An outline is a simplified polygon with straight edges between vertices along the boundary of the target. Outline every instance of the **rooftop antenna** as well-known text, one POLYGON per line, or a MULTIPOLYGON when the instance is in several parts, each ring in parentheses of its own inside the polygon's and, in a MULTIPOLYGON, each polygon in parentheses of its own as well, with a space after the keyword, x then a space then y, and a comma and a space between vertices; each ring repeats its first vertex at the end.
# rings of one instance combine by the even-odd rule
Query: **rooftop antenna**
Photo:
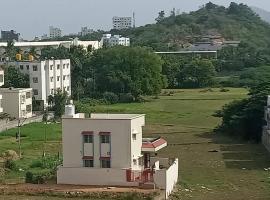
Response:
POLYGON ((134 13, 133 11, 133 28, 137 27, 136 26, 135 11, 134 13))

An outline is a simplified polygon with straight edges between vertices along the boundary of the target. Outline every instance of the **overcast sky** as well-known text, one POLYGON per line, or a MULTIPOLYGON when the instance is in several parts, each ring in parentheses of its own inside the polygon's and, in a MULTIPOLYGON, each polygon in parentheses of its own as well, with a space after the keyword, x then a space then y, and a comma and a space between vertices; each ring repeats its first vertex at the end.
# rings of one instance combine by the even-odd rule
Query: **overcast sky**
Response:
MULTIPOLYGON (((82 26, 87 26, 94 29, 100 29, 109 30, 112 25, 112 16, 132 16, 133 10, 136 14, 136 25, 143 25, 149 23, 153 23, 155 18, 160 10, 164 10, 168 12, 174 8, 180 9, 180 12, 186 12, 198 9, 198 7, 210 1, 208 0, 1 0, 0 13, 0 30, 6 30, 13 29, 21 33, 22 37, 26 39, 31 39, 35 36, 40 36, 43 34, 48 33, 48 27, 52 25, 59 27, 63 30, 64 34, 71 33, 75 33, 79 32, 82 26)), ((270 10, 270 0, 236 0, 234 1, 240 3, 240 2, 255 6, 260 7, 266 10, 270 10)), ((217 4, 227 5, 232 1, 222 0, 213 0, 211 1, 217 4)))

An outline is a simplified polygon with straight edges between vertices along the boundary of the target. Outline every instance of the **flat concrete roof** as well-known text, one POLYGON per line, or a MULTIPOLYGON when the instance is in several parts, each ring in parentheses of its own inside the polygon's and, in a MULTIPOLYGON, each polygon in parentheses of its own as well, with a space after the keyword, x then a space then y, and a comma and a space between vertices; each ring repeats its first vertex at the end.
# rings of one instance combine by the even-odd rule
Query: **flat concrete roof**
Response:
POLYGON ((16 93, 14 92, 18 93, 16 92, 22 92, 31 90, 32 92, 32 88, 0 88, 0 93, 16 93))
POLYGON ((91 118, 89 119, 106 119, 106 120, 110 119, 115 120, 120 119, 118 120, 127 119, 134 119, 139 117, 143 117, 146 115, 144 114, 111 114, 97 113, 93 113, 92 115, 91 113, 91 118))

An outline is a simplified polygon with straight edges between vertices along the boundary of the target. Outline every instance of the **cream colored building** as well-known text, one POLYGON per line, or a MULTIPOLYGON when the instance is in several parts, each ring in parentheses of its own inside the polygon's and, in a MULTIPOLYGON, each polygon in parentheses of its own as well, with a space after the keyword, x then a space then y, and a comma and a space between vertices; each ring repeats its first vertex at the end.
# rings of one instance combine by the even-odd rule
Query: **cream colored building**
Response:
POLYGON ((3 97, 2 102, 3 111, 4 113, 8 113, 10 116, 18 119, 23 118, 28 118, 32 117, 32 88, 25 88, 27 89, 21 88, 1 88, 0 91, 3 97))
POLYGON ((166 198, 171 193, 173 188, 177 181, 178 175, 178 159, 160 158, 155 156, 156 152, 167 146, 167 142, 161 138, 142 138, 142 128, 145 124, 145 115, 141 114, 91 114, 90 118, 85 118, 83 114, 75 114, 75 109, 73 105, 66 106, 66 107, 66 114, 62 117, 63 157, 63 165, 58 167, 57 176, 57 184, 89 185, 118 186, 140 186, 155 187, 166 190, 166 198))
POLYGON ((38 102, 42 107, 48 105, 48 96, 53 95, 59 90, 67 92, 68 96, 72 95, 71 94, 71 67, 69 59, 64 59, 60 60, 52 60, 32 61, 0 62, 3 66, 14 66, 18 69, 23 73, 29 75, 30 86, 33 90, 33 96, 38 102))

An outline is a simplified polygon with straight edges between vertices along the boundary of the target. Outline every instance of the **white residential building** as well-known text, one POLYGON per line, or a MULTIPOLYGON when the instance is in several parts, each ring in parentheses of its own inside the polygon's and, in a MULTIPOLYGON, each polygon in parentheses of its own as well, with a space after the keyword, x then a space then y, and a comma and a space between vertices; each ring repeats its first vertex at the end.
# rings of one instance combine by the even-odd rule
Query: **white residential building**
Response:
POLYGON ((19 69, 23 73, 29 75, 30 82, 30 86, 33 90, 33 97, 40 102, 41 107, 43 105, 46 107, 48 104, 48 96, 53 95, 59 90, 67 92, 70 97, 71 93, 71 67, 69 59, 65 59, 61 60, 54 60, 32 61, 28 61, 6 62, 2 62, 3 65, 14 66, 19 69))
MULTIPOLYGON (((35 48, 37 53, 40 54, 41 54, 41 50, 47 47, 57 48, 61 46, 63 46, 67 48, 69 48, 72 46, 81 46, 85 49, 88 49, 89 46, 91 46, 93 50, 99 49, 100 47, 100 42, 98 41, 81 41, 77 39, 79 38, 76 38, 70 41, 50 41, 26 42, 16 42, 15 41, 14 46, 19 48, 24 52, 29 52, 29 50, 33 47, 35 48)), ((7 42, 0 42, 0 58, 2 54, 2 58, 1 60, 5 59, 4 55, 3 54, 5 51, 5 47, 7 46, 7 42)))
POLYGON ((50 26, 49 28, 49 32, 50 38, 58 38, 62 36, 62 30, 61 29, 56 27, 50 26))
POLYGON ((113 22, 113 29, 117 29, 118 30, 123 29, 127 29, 132 27, 132 17, 120 17, 114 16, 112 20, 113 22))
POLYGON ((9 114, 10 116, 18 119, 23 118, 28 118, 32 117, 32 88, 1 88, 0 91, 1 95, 3 96, 2 103, 3 108, 3 112, 9 114))
POLYGON ((154 187, 166 190, 166 198, 171 193, 178 179, 178 159, 160 158, 156 157, 156 152, 167 146, 167 142, 161 138, 143 138, 142 128, 145 124, 145 115, 141 114, 91 114, 91 118, 85 118, 83 114, 75 114, 75 108, 72 104, 66 107, 66 112, 62 119, 63 164, 64 165, 58 167, 57 176, 57 184, 64 184, 87 185, 116 186, 129 186, 154 187))
POLYGON ((110 47, 119 45, 124 46, 130 46, 130 38, 122 37, 120 35, 116 35, 112 36, 111 34, 103 34, 103 36, 101 40, 101 44, 102 46, 107 45, 110 47))

